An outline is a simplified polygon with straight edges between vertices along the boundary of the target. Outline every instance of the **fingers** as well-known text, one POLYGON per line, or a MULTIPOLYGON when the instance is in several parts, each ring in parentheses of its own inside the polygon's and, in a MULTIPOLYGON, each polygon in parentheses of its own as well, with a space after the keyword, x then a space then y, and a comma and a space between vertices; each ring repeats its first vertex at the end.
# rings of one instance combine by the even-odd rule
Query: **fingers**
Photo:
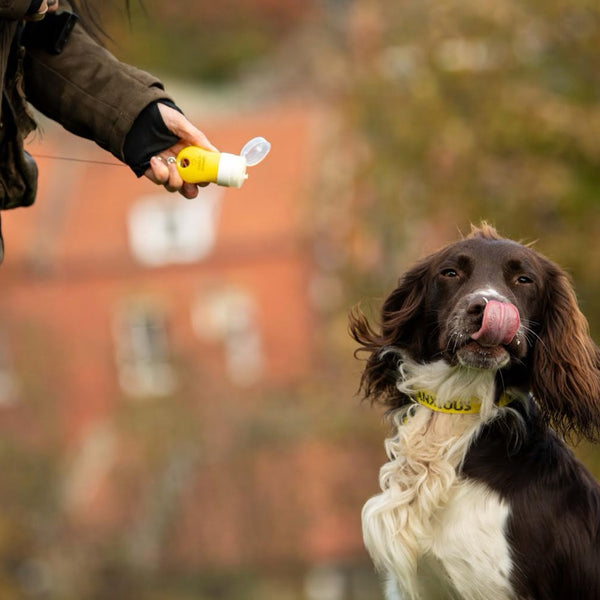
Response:
POLYGON ((178 172, 174 162, 168 162, 161 157, 155 156, 150 160, 150 168, 156 180, 156 183, 163 185, 169 192, 179 191, 182 187, 184 183, 178 172))
POLYGON ((183 196, 188 199, 193 199, 197 197, 199 192, 198 187, 194 184, 184 183, 184 184, 179 192, 183 196))
MULTIPOLYGON (((163 185, 169 192, 178 192, 190 200, 198 195, 198 185, 184 182, 178 172, 175 161, 175 155, 184 147, 190 145, 198 146, 209 150, 218 151, 216 147, 210 142, 205 134, 198 129, 180 112, 162 103, 158 103, 159 110, 166 127, 181 139, 177 144, 165 152, 166 156, 156 156, 151 159, 149 169, 145 172, 146 177, 158 185, 163 185)), ((209 184, 200 184, 201 188, 209 184)))
POLYGON ((172 192, 178 192, 186 198, 191 199, 195 198, 198 194, 198 187, 194 184, 184 182, 178 172, 174 161, 168 161, 162 157, 154 156, 150 162, 150 168, 146 171, 145 176, 156 184, 164 186, 167 191, 172 192))

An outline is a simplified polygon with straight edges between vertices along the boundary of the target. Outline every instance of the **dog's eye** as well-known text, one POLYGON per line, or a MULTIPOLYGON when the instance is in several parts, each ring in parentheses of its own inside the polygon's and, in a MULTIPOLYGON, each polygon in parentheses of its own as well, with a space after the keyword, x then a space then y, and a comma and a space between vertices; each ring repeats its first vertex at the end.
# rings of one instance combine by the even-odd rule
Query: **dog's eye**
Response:
POLYGON ((449 278, 454 278, 458 277, 458 272, 454 269, 450 268, 446 268, 441 271, 441 275, 444 277, 449 278))
POLYGON ((525 275, 520 275, 516 280, 517 283, 522 284, 530 284, 534 283, 533 279, 525 275))

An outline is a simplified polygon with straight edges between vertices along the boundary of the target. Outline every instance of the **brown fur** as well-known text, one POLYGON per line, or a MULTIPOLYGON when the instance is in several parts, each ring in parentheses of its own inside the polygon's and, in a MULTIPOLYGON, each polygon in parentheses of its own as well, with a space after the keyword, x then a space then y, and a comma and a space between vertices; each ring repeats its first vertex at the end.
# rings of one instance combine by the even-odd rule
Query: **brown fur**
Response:
POLYGON ((487 252, 495 252, 498 248, 517 251, 529 264, 536 282, 536 296, 529 302, 531 314, 521 315, 528 328, 526 353, 522 356, 515 356, 509 365, 499 372, 502 382, 532 393, 537 402, 542 420, 551 425, 561 434, 573 440, 581 436, 596 441, 600 434, 600 351, 591 338, 587 321, 579 309, 569 277, 559 266, 530 248, 501 237, 493 227, 485 223, 474 229, 467 237, 444 248, 420 261, 400 278, 397 287, 384 302, 378 323, 373 326, 358 307, 350 313, 350 332, 360 346, 358 353, 366 353, 367 359, 361 382, 361 390, 366 398, 382 402, 391 408, 398 408, 410 400, 396 388, 401 351, 407 352, 415 361, 426 362, 436 359, 445 349, 436 345, 437 336, 444 323, 440 322, 443 307, 435 305, 433 298, 439 266, 446 257, 461 252, 467 243, 479 249, 477 261, 486 261, 487 252))

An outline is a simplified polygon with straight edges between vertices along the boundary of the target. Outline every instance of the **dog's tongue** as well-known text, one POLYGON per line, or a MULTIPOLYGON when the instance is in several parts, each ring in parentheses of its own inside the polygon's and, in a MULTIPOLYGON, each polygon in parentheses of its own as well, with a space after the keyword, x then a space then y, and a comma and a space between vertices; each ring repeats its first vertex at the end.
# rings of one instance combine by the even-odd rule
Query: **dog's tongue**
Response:
POLYGON ((520 324, 520 320, 518 310, 513 304, 491 300, 486 304, 483 316, 481 328, 470 337, 484 346, 496 346, 502 344, 509 344, 515 336, 520 324))

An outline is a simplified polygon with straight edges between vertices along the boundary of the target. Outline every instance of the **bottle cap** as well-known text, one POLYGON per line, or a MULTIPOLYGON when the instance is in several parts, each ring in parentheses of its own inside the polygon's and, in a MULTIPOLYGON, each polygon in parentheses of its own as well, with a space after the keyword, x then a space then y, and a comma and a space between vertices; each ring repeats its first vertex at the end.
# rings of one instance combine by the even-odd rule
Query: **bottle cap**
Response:
POLYGON ((246 168, 247 164, 245 157, 227 153, 221 153, 218 168, 216 183, 223 186, 240 188, 247 178, 246 168))
POLYGON ((241 150, 240 155, 245 158, 247 166, 255 166, 263 160, 269 152, 271 148, 271 144, 264 137, 255 137, 247 142, 241 150))

